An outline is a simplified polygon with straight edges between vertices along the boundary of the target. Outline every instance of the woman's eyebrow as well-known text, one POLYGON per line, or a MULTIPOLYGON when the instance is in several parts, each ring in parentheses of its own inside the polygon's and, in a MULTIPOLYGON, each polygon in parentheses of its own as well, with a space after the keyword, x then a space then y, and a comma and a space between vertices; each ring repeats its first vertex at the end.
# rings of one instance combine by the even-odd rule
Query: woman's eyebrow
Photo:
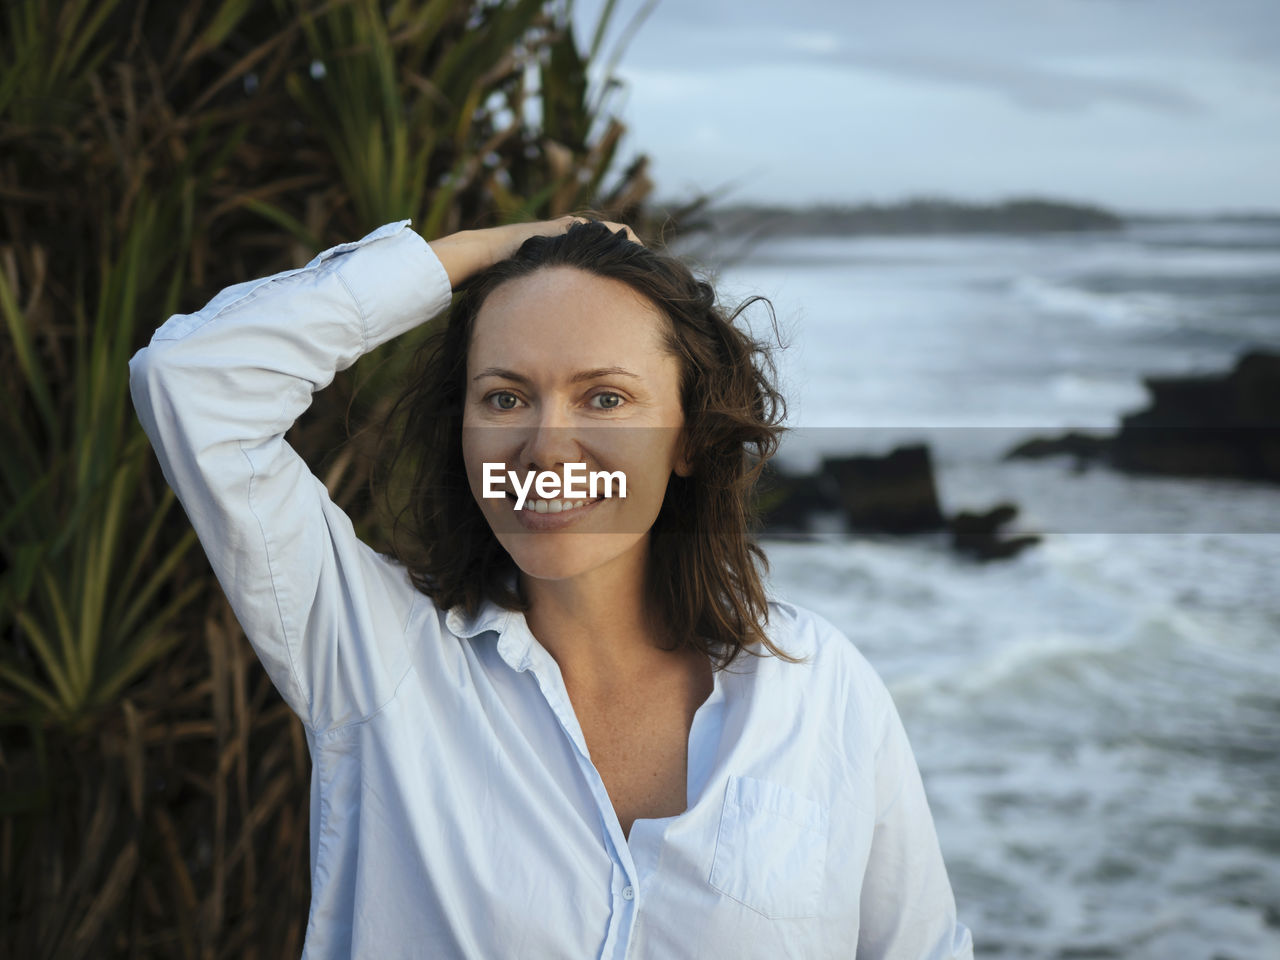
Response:
MULTIPOLYGON (((577 372, 569 378, 569 382, 574 383, 592 380, 609 376, 626 376, 639 380, 644 378, 637 374, 620 367, 612 366, 591 369, 577 372)), ((489 366, 473 377, 473 382, 488 377, 502 378, 525 384, 529 383, 528 378, 514 371, 508 369, 489 366)))

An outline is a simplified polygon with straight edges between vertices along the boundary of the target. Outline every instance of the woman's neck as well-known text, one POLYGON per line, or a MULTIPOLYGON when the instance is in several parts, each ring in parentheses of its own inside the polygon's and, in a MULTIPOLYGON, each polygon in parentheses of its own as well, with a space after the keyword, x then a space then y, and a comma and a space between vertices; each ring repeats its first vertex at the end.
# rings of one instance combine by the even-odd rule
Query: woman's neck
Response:
POLYGON ((541 580, 521 575, 522 588, 531 605, 526 617, 531 632, 556 660, 566 678, 598 686, 644 676, 671 659, 671 654, 662 648, 672 642, 657 625, 645 596, 646 552, 638 551, 576 577, 560 580, 541 580))

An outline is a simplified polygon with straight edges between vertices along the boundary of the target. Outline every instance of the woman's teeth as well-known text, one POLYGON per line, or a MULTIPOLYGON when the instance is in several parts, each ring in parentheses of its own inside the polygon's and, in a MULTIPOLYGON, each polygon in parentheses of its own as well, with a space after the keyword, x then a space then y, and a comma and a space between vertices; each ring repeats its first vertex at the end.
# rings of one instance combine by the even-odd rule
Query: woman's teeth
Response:
POLYGON ((587 500, 537 500, 531 499, 526 501, 522 509, 526 511, 532 511, 538 513, 561 513, 595 501, 587 500))

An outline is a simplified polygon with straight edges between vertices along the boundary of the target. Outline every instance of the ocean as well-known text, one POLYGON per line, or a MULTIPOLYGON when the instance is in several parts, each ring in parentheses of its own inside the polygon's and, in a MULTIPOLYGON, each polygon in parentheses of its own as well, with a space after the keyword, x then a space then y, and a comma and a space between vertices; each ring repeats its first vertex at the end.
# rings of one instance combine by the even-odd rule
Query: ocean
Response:
MULTIPOLYGON (((922 769, 962 920, 972 928, 979 957, 1273 960, 1280 950, 1280 486, 1238 481, 1125 476, 1099 466, 1078 471, 1069 460, 1002 461, 1001 454, 1019 440, 1069 429, 1108 431, 1147 402, 1142 376, 1226 372, 1247 348, 1280 349, 1280 222, 1138 222, 1119 232, 1018 237, 791 237, 721 253, 714 278, 726 302, 759 293, 771 299, 787 348, 778 356, 793 429, 778 455, 784 464, 804 469, 826 453, 881 452, 908 441, 929 443, 944 511, 985 508, 1007 499, 1020 507, 1015 529, 1044 533, 1044 542, 1010 560, 981 564, 954 555, 941 534, 904 538, 835 534, 766 543, 775 589, 839 624, 887 680, 922 769)), ((771 334, 768 313, 757 305, 745 314, 758 334, 771 334)))

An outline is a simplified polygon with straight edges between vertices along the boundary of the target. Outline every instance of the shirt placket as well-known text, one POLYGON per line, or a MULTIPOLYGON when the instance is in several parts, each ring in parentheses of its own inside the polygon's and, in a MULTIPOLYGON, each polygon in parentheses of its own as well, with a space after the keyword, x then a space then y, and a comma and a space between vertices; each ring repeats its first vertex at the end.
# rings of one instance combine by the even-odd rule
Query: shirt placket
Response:
POLYGON ((602 828, 602 839, 613 864, 610 895, 613 907, 600 957, 621 960, 626 956, 638 908, 638 870, 607 791, 599 774, 590 758, 588 749, 557 664, 545 650, 535 643, 529 651, 529 669, 533 672, 540 690, 575 749, 575 756, 591 794, 595 800, 602 828))
MULTIPOLYGON (((718 753, 723 727, 723 713, 725 698, 722 672, 716 671, 713 676, 713 689, 704 703, 700 705, 692 720, 687 748, 686 785, 686 810, 692 810, 702 796, 711 775, 718 753)), ((666 830, 675 817, 653 819, 637 819, 633 824, 627 846, 636 865, 636 893, 646 890, 660 867, 661 856, 666 830)))

